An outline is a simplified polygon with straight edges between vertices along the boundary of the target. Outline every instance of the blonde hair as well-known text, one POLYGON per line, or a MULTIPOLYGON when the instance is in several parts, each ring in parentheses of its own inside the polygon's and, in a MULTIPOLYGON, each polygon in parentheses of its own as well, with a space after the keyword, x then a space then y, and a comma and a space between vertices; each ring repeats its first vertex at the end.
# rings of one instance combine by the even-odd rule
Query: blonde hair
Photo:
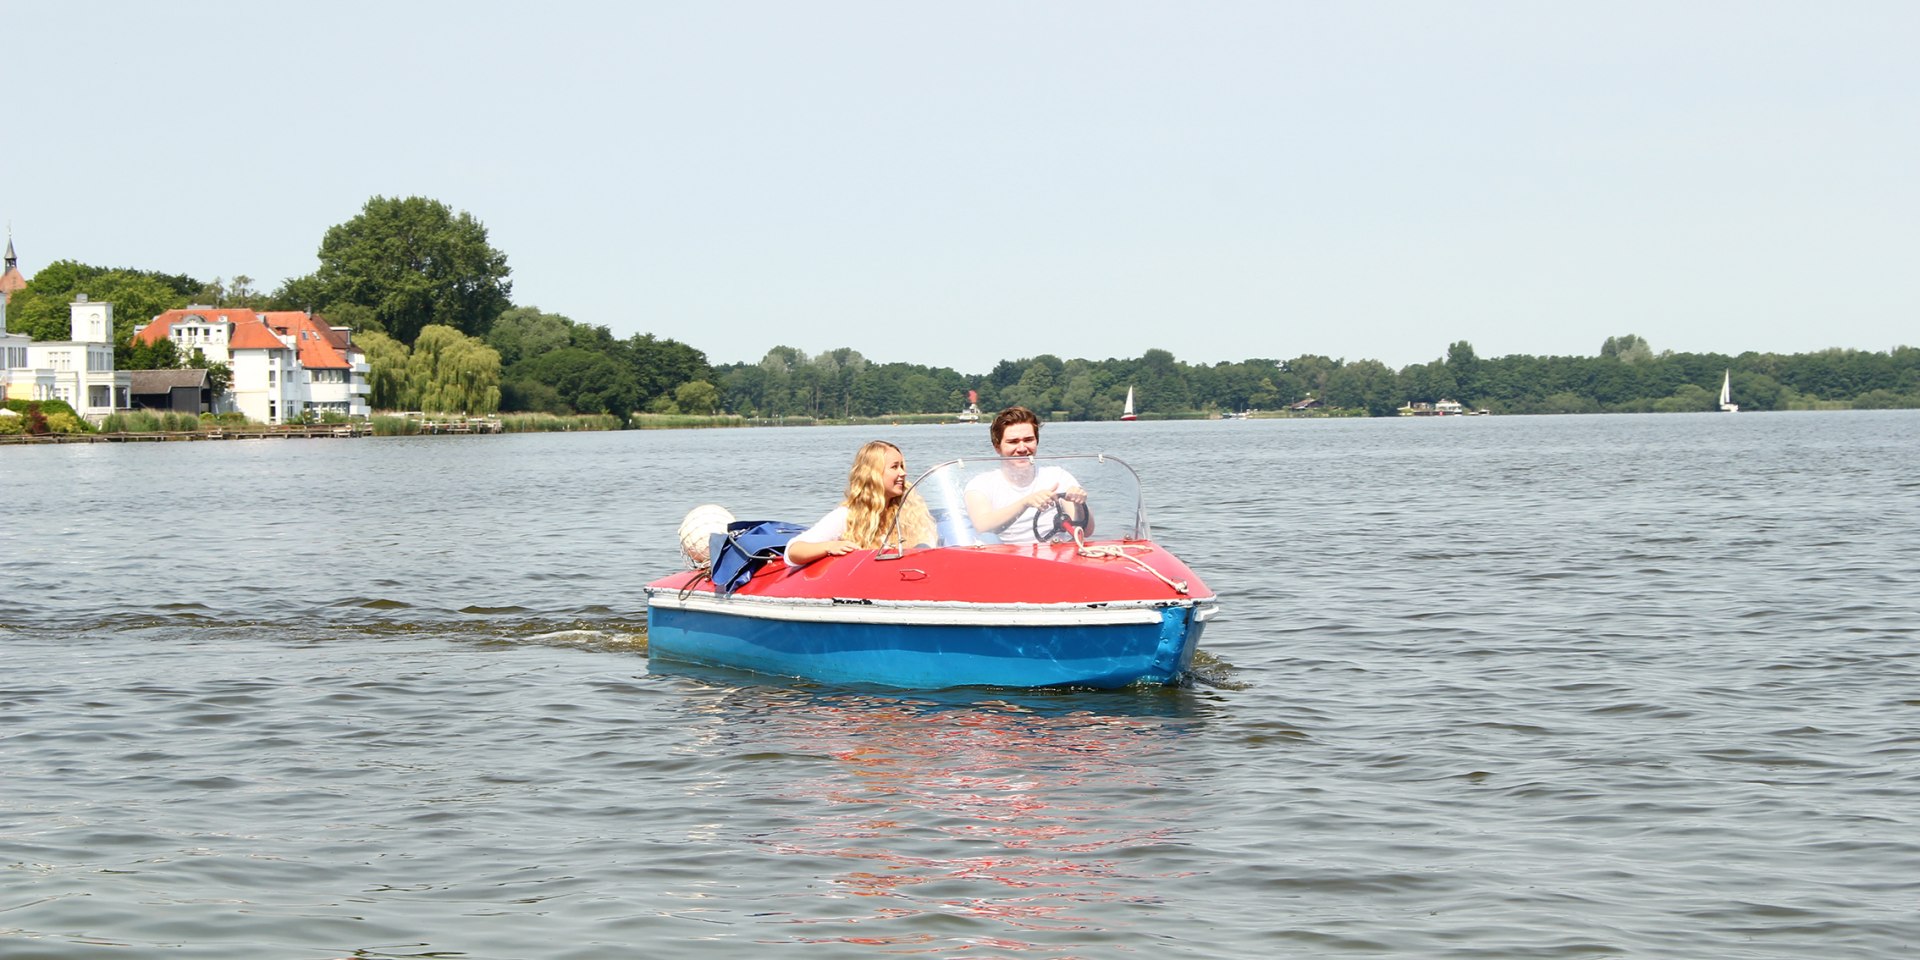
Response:
POLYGON ((875 440, 863 445, 855 455, 842 505, 848 508, 844 538, 864 549, 874 549, 883 546, 882 540, 898 526, 897 539, 907 546, 933 542, 933 524, 926 506, 917 494, 910 493, 898 499, 889 499, 883 485, 889 454, 900 454, 899 449, 890 442, 875 440))

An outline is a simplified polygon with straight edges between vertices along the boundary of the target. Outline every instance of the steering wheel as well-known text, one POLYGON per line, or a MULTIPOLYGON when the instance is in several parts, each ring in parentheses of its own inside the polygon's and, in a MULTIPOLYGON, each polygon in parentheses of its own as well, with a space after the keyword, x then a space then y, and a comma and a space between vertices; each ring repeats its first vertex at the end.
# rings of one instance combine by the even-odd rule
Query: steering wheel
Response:
POLYGON ((1077 526, 1083 538, 1093 533, 1093 518, 1085 503, 1076 504, 1063 498, 1055 497, 1049 529, 1042 530, 1042 515, 1048 511, 1036 511, 1032 523, 1036 543, 1070 543, 1075 541, 1073 530, 1077 526), (1067 515, 1070 509, 1076 509, 1082 518, 1077 521, 1067 515))

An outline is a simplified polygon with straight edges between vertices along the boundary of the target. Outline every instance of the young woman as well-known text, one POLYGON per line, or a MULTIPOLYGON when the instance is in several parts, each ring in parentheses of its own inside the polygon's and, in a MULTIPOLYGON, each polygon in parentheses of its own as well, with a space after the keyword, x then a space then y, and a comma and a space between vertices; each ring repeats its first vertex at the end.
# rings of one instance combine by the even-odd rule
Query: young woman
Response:
POLYGON ((917 496, 908 497, 906 468, 901 451, 887 441, 869 441, 856 453, 842 503, 806 531, 794 537, 784 552, 788 565, 801 566, 825 556, 840 556, 857 549, 877 549, 898 525, 897 539, 909 547, 933 542, 933 525, 926 507, 917 496))

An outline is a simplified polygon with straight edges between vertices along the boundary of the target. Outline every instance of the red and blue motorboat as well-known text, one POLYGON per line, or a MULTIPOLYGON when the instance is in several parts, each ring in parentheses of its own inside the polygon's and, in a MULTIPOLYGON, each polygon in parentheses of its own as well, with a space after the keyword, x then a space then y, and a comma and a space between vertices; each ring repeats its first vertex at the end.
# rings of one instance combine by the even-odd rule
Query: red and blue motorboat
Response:
MULTIPOLYGON (((1132 467, 1113 457, 1075 456, 948 461, 924 473, 908 491, 924 500, 938 527, 935 544, 858 551, 795 568, 778 558, 716 578, 718 566, 682 572, 648 584, 648 652, 651 659, 820 681, 928 689, 960 686, 1117 688, 1138 684, 1177 684, 1186 679, 1204 624, 1216 610, 1216 597, 1182 562, 1152 540, 1132 467), (968 520, 966 491, 994 481, 996 471, 1064 469, 1086 494, 1084 506, 1060 500, 998 537, 979 532, 968 520)), ((720 566, 728 535, 715 533, 710 554, 720 566)))

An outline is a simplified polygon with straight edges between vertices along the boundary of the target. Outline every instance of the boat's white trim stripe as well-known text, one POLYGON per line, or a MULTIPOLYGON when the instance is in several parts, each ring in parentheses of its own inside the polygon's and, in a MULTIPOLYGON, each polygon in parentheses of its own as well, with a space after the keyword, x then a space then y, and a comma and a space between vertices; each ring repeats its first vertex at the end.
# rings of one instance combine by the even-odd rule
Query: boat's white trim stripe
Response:
POLYGON ((1090 604, 983 604, 924 601, 881 601, 767 598, 734 596, 725 599, 703 592, 682 595, 672 590, 649 591, 649 606, 665 609, 709 613, 782 621, 881 624, 971 626, 1079 626, 1159 623, 1165 606, 1213 605, 1211 598, 1194 601, 1124 601, 1090 604))

